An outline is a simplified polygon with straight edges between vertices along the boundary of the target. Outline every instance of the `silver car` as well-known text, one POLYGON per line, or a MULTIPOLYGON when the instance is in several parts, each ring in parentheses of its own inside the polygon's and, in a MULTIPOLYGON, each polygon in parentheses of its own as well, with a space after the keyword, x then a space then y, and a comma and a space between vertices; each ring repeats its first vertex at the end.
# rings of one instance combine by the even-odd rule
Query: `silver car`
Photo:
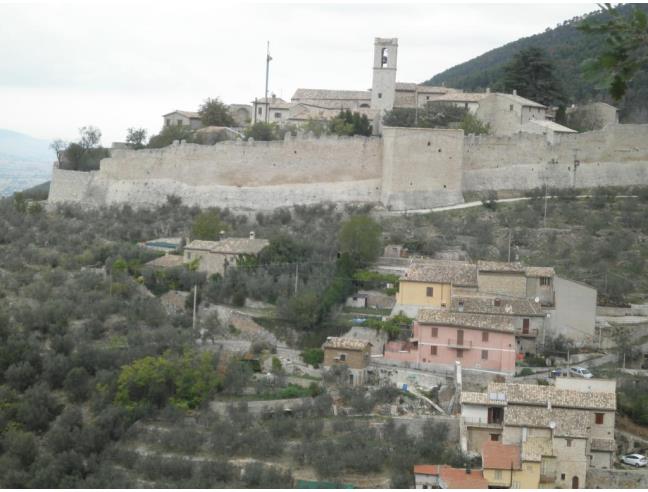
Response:
POLYGON ((586 378, 588 379, 593 377, 593 375, 587 368, 581 367, 571 367, 570 370, 570 375, 586 378))
POLYGON ((625 464, 637 467, 644 467, 648 464, 648 460, 645 456, 638 454, 630 454, 622 457, 621 461, 625 464))

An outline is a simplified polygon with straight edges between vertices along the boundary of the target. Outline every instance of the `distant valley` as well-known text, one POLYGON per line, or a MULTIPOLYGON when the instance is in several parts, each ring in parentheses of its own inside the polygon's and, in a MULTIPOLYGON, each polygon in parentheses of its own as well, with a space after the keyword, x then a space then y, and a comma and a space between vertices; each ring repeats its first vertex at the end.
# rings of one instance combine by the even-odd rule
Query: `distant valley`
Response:
POLYGON ((42 183, 51 179, 52 165, 54 157, 48 141, 34 138, 28 135, 0 128, 0 196, 7 196, 13 193, 42 183))

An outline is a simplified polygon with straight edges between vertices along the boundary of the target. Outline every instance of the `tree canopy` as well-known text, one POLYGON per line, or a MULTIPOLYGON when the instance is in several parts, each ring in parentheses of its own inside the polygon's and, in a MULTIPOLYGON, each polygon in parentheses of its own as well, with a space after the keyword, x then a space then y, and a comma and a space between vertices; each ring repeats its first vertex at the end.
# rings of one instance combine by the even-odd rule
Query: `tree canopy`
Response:
POLYGON ((212 98, 207 98, 200 107, 198 111, 203 125, 206 126, 223 126, 228 127, 234 125, 234 120, 229 111, 229 107, 223 103, 218 98, 210 99, 212 98))
POLYGON ((362 114, 348 110, 343 110, 333 119, 329 123, 329 129, 331 133, 343 136, 350 136, 357 135, 370 136, 372 133, 372 127, 368 117, 364 114, 362 114))
POLYGON ((565 98, 560 83, 556 77, 554 64, 545 51, 538 47, 529 47, 518 52, 513 58, 511 62, 504 67, 504 77, 502 81, 502 87, 505 92, 516 90, 519 95, 548 106, 555 105, 561 105, 565 103, 565 98))
POLYGON ((379 224, 367 215, 355 215, 342 224, 339 235, 340 247, 341 252, 349 255, 352 260, 358 264, 364 264, 373 262, 380 254, 382 250, 381 235, 382 230, 379 224))
POLYGON ((198 214, 195 218, 192 227, 192 239, 207 240, 219 240, 221 231, 228 229, 227 228, 227 224, 222 221, 220 215, 217 210, 209 209, 198 214))

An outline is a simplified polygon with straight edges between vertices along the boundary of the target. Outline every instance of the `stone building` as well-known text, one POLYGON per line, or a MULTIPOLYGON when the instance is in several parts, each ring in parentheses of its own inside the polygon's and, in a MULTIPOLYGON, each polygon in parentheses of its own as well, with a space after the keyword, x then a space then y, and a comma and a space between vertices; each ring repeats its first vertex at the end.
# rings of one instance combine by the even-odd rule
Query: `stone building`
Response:
POLYGON ((602 102, 594 102, 579 106, 573 105, 566 110, 567 123, 580 131, 589 131, 602 129, 609 125, 618 124, 618 109, 612 105, 602 102))
POLYGON ((230 114, 234 120, 235 126, 239 127, 243 127, 251 123, 253 114, 253 109, 252 105, 246 104, 231 104, 228 106, 230 114))
POLYGON ((198 271, 206 272, 209 275, 218 274, 222 275, 225 271, 227 267, 231 265, 235 266, 242 255, 256 255, 264 248, 269 245, 269 241, 265 239, 258 239, 254 237, 254 233, 251 233, 249 238, 227 238, 216 241, 193 240, 184 248, 184 262, 189 263, 198 260, 198 271))
POLYGON ((490 125, 491 132, 496 135, 511 135, 521 131, 524 124, 532 120, 545 120, 547 108, 543 105, 517 95, 515 90, 512 94, 498 93, 490 93, 480 100, 476 115, 481 121, 490 125))
POLYGON ((577 383, 564 383, 569 387, 505 383, 489 383, 486 393, 461 392, 461 445, 464 452, 480 454, 485 444, 489 442, 519 445, 523 456, 533 454, 540 465, 540 487, 555 488, 586 488, 587 467, 602 468, 611 468, 615 449, 614 436, 616 397, 614 380, 600 384, 590 383, 588 387, 577 383))
POLYGON ((418 368, 437 367, 454 368, 458 360, 463 368, 494 372, 509 375, 515 372, 515 329, 511 320, 503 316, 454 312, 443 310, 421 309, 413 326, 411 338, 407 341, 394 341, 386 344, 384 354, 385 360, 405 362, 418 368))
POLYGON ((556 142, 561 135, 566 135, 576 133, 577 131, 549 120, 537 120, 533 119, 522 125, 520 129, 521 132, 545 135, 547 142, 552 143, 556 142))
POLYGON ((202 122, 199 113, 190 111, 178 110, 173 111, 173 112, 163 115, 163 127, 174 126, 187 126, 193 129, 198 129, 202 127, 202 122))
POLYGON ((540 462, 539 455, 531 453, 523 453, 520 446, 513 444, 504 444, 498 441, 486 441, 482 447, 481 452, 483 474, 490 488, 535 489, 540 488, 540 462))
POLYGON ((371 355, 371 343, 365 340, 335 337, 329 337, 323 345, 324 355, 324 367, 329 368, 333 366, 343 365, 347 367, 349 371, 349 383, 352 385, 361 385, 367 380, 367 369, 371 355))
POLYGON ((284 125, 289 119, 291 104, 288 102, 272 94, 272 96, 266 99, 265 97, 257 98, 252 102, 252 110, 253 114, 252 119, 252 123, 264 122, 271 123, 275 123, 279 125, 284 125))

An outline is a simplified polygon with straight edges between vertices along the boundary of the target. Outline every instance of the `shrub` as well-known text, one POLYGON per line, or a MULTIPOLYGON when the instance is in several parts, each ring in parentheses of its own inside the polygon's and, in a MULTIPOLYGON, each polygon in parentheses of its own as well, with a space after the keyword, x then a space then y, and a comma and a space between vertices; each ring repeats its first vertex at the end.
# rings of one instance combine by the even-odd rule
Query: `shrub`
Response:
POLYGON ((318 368, 320 364, 324 362, 324 351, 319 348, 309 348, 302 351, 300 355, 303 361, 308 364, 314 366, 312 367, 318 368))

